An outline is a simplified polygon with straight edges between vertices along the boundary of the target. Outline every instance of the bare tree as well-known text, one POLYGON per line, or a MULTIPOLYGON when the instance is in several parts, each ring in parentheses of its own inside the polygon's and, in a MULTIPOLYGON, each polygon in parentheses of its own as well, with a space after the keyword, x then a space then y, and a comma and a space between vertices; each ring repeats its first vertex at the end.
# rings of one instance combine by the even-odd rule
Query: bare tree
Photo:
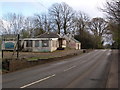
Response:
POLYGON ((35 33, 34 29, 35 29, 34 17, 27 17, 25 20, 25 31, 26 29, 29 33, 29 36, 32 37, 34 37, 35 33))
POLYGON ((16 34, 21 33, 19 32, 23 29, 24 23, 24 16, 20 14, 10 13, 9 13, 6 15, 5 16, 3 19, 9 23, 9 32, 13 33, 11 34, 16 34))
POLYGON ((105 5, 105 8, 101 10, 107 14, 107 17, 109 21, 109 29, 111 30, 113 38, 116 44, 115 46, 118 46, 114 48, 120 48, 120 1, 118 0, 113 0, 111 1, 107 1, 105 5))
POLYGON ((35 36, 42 34, 45 30, 44 29, 43 24, 42 15, 40 14, 35 14, 34 17, 35 17, 34 21, 35 27, 34 31, 35 29, 35 36))
POLYGON ((106 21, 102 18, 94 18, 89 22, 88 26, 89 24, 89 28, 94 35, 94 36, 98 36, 102 37, 103 34, 107 34, 108 30, 107 32, 108 26, 108 25, 106 21))
POLYGON ((111 1, 107 1, 104 9, 103 10, 102 8, 103 12, 107 13, 107 17, 111 20, 119 24, 120 24, 120 1, 118 0, 113 0, 111 1))
POLYGON ((85 13, 80 11, 76 13, 78 14, 76 15, 74 20, 76 29, 77 29, 77 31, 80 35, 83 31, 87 30, 87 24, 89 21, 89 16, 85 13))
POLYGON ((109 30, 108 32, 108 23, 102 18, 93 18, 88 24, 90 30, 94 36, 96 40, 96 42, 95 40, 96 45, 99 45, 96 47, 100 47, 101 48, 103 44, 104 43, 103 38, 107 33, 108 35, 109 30))
POLYGON ((60 4, 57 3, 53 4, 49 10, 49 14, 51 18, 54 28, 52 29, 57 29, 59 34, 60 34, 60 32, 62 27, 62 23, 61 16, 62 18, 61 9, 62 8, 61 4, 60 4))
POLYGON ((12 34, 11 25, 10 23, 4 20, 0 20, 0 34, 12 34))
POLYGON ((34 15, 35 19, 34 21, 36 28, 43 29, 42 20, 42 16, 40 14, 36 14, 34 15))
POLYGON ((35 14, 35 18, 34 22, 36 27, 35 31, 36 29, 38 33, 39 31, 39 35, 40 34, 45 31, 49 32, 49 31, 53 30, 51 28, 51 20, 49 19, 49 15, 43 14, 35 14))
POLYGON ((74 21, 72 21, 74 16, 74 12, 72 8, 70 6, 63 2, 63 3, 58 4, 58 3, 52 5, 52 6, 49 10, 49 15, 50 15, 53 22, 55 26, 56 28, 57 26, 56 30, 57 28, 59 35, 61 31, 62 30, 63 30, 65 35, 66 33, 67 35, 67 31, 68 33, 71 28, 70 27, 72 26, 73 22, 74 21))
POLYGON ((42 21, 43 29, 48 32, 51 30, 51 22, 48 16, 50 15, 47 16, 46 14, 42 14, 42 21))
POLYGON ((74 14, 75 12, 74 11, 70 6, 63 2, 64 3, 61 3, 62 8, 61 9, 62 19, 62 23, 63 27, 62 25, 64 32, 64 34, 67 34, 67 31, 68 33, 73 23, 74 14))

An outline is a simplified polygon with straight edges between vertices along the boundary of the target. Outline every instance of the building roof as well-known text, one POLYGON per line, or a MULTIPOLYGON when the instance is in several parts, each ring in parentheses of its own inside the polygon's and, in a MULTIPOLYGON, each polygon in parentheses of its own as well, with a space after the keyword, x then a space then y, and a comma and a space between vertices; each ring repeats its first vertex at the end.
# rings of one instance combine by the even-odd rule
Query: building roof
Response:
POLYGON ((81 43, 80 42, 70 35, 64 35, 64 38, 67 40, 71 40, 77 43, 81 43))
POLYGON ((2 37, 7 38, 17 38, 17 34, 3 34, 2 37))
POLYGON ((49 32, 45 32, 47 33, 42 34, 36 37, 39 38, 60 38, 60 35, 55 33, 49 32))
POLYGON ((74 38, 70 38, 77 43, 81 43, 79 41, 74 38))

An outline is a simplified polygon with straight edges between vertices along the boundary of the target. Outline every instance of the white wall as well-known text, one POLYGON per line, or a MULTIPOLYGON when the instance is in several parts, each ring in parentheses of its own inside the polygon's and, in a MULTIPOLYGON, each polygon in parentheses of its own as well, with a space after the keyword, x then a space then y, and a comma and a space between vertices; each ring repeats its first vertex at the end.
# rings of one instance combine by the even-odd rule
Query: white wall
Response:
POLYGON ((81 43, 76 43, 76 49, 81 49, 81 43))
POLYGON ((58 40, 52 40, 51 43, 51 52, 57 50, 58 46, 59 48, 59 44, 58 40))
MULTIPOLYGON (((34 52, 51 52, 56 50, 59 45, 58 42, 58 38, 44 38, 42 39, 43 38, 39 39, 39 46, 40 47, 35 47, 35 40, 38 40, 38 39, 34 39, 32 43, 33 43, 33 47, 26 47, 26 41, 24 41, 24 50, 28 50, 26 49, 31 50, 34 52), (49 40, 49 47, 42 47, 42 40, 49 40), (54 42, 56 42, 56 45, 53 47, 54 42)), ((31 40, 30 38, 29 40, 31 40)))

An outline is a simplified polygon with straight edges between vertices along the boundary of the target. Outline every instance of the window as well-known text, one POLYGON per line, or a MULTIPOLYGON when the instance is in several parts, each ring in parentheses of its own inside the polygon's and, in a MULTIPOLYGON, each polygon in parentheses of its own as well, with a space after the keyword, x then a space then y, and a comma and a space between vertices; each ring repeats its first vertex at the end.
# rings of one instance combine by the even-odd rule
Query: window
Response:
POLYGON ((35 43, 35 47, 39 47, 39 40, 36 40, 35 43))
POLYGON ((32 40, 27 40, 26 43, 26 47, 32 47, 32 40))
POLYGON ((47 40, 42 40, 42 47, 49 47, 49 41, 47 40))

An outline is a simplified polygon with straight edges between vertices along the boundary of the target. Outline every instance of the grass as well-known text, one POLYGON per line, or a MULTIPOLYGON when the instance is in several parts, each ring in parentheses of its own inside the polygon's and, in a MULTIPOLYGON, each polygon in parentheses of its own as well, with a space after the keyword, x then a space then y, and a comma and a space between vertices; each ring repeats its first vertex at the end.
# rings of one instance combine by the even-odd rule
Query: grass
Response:
MULTIPOLYGON (((56 56, 51 55, 53 56, 44 56, 38 57, 40 56, 36 57, 31 57, 27 58, 27 61, 37 61, 41 59, 50 59, 51 58, 62 57, 57 55, 58 56, 54 55, 56 56)), ((59 53, 66 52, 68 50, 73 50, 69 48, 64 49, 66 50, 57 50, 53 52, 50 53, 54 53, 61 52, 59 53)), ((37 51, 37 53, 38 53, 38 52, 37 51)), ((47 53, 48 53, 48 52, 47 51, 47 53)), ((82 55, 82 52, 81 53, 82 55)))
MULTIPOLYGON (((27 61, 36 61, 40 59, 44 59, 55 58, 57 56, 43 56, 41 57, 32 57, 27 59, 27 61)), ((64 52, 69 49, 64 49, 66 50, 57 50, 50 53, 62 52, 64 52)), ((38 51, 37 53, 39 53, 38 51)), ((48 53, 48 52, 47 51, 47 53, 48 53)), ((59 56, 58 55, 58 57, 59 57, 59 56)))
POLYGON ((44 59, 55 58, 55 56, 47 56, 45 57, 32 57, 27 59, 27 61, 36 61, 40 59, 44 59))

